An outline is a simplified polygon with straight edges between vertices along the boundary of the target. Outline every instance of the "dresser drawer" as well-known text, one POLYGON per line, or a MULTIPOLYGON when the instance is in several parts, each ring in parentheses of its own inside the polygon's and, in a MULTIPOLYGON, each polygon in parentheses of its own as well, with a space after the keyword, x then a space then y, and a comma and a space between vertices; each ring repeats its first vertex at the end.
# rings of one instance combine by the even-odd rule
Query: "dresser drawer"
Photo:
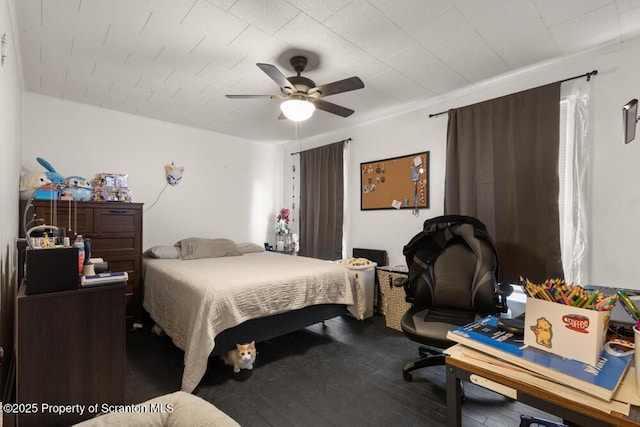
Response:
POLYGON ((94 217, 94 226, 93 231, 96 233, 135 233, 141 228, 141 215, 139 209, 130 209, 123 207, 107 207, 94 209, 93 213, 94 217))
POLYGON ((92 258, 94 253, 98 256, 98 252, 111 252, 121 250, 133 250, 136 246, 136 238, 135 234, 130 236, 120 237, 91 237, 91 246, 92 258))
POLYGON ((135 270, 135 259, 131 258, 132 259, 117 260, 113 260, 109 262, 110 271, 115 272, 127 272, 131 280, 132 277, 135 270))
POLYGON ((53 210, 52 207, 41 202, 35 207, 35 214, 37 218, 41 218, 45 220, 46 224, 50 225, 54 225, 65 229, 67 235, 76 234, 91 234, 93 231, 93 208, 78 207, 77 203, 73 202, 68 206, 69 201, 57 201, 57 209, 53 210))

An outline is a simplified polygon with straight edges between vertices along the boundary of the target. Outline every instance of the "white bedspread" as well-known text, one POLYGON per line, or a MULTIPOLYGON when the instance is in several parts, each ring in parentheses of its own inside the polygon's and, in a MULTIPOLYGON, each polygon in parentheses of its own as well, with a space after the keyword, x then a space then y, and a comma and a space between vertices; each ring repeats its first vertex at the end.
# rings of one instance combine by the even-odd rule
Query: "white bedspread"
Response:
POLYGON ((361 319, 365 310, 364 293, 348 269, 338 264, 311 258, 264 252, 217 258, 189 260, 144 258, 144 307, 154 320, 172 339, 175 345, 185 351, 182 390, 191 393, 201 380, 206 370, 208 358, 214 347, 214 339, 221 331, 238 325, 247 320, 267 316, 318 304, 335 303, 348 305, 351 312, 356 318, 361 319))

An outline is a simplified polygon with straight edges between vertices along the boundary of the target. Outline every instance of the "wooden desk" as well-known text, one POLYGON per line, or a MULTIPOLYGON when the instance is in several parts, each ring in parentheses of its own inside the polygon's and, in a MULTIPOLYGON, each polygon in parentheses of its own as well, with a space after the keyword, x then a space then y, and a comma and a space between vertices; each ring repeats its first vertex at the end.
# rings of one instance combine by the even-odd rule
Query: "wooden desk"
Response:
POLYGON ((461 387, 460 380, 470 381, 470 375, 474 374, 516 390, 517 395, 516 400, 528 405, 553 414, 562 418, 567 422, 577 425, 589 427, 614 426, 640 426, 640 408, 632 406, 628 417, 614 412, 610 414, 531 385, 510 377, 506 374, 493 372, 464 361, 447 356, 446 363, 447 423, 449 427, 461 427, 461 387))

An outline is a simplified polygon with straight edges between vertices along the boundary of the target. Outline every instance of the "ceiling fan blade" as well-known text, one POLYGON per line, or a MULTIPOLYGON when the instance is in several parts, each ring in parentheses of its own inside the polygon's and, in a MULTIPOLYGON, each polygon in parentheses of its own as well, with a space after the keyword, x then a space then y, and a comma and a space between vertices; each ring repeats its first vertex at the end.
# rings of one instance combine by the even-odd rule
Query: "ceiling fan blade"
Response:
POLYGON ((228 98, 233 99, 258 99, 262 98, 279 99, 283 99, 283 97, 279 95, 224 95, 228 98))
POLYGON ((353 114, 354 110, 349 109, 345 107, 322 100, 318 99, 309 98, 308 100, 315 105, 317 109, 323 110, 330 113, 338 115, 342 117, 347 117, 353 114))
POLYGON ((288 93, 294 93, 296 90, 295 86, 277 69, 274 65, 262 63, 255 64, 272 79, 279 85, 282 90, 288 93))
POLYGON ((309 96, 317 93, 319 97, 324 97, 340 93, 358 89, 364 88, 364 84, 360 78, 354 76, 349 78, 318 86, 309 90, 309 96))

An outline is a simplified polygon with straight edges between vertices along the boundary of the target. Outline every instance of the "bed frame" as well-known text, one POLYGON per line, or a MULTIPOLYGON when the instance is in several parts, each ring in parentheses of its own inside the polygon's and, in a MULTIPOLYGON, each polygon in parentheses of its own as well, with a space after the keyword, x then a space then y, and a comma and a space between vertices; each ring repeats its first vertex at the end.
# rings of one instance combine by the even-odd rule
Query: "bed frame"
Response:
POLYGON ((245 343, 254 340, 258 343, 299 330, 311 325, 348 313, 346 306, 341 304, 319 304, 266 317, 248 320, 234 327, 223 331, 216 336, 214 349, 210 356, 217 355, 235 348, 237 343, 245 343))

